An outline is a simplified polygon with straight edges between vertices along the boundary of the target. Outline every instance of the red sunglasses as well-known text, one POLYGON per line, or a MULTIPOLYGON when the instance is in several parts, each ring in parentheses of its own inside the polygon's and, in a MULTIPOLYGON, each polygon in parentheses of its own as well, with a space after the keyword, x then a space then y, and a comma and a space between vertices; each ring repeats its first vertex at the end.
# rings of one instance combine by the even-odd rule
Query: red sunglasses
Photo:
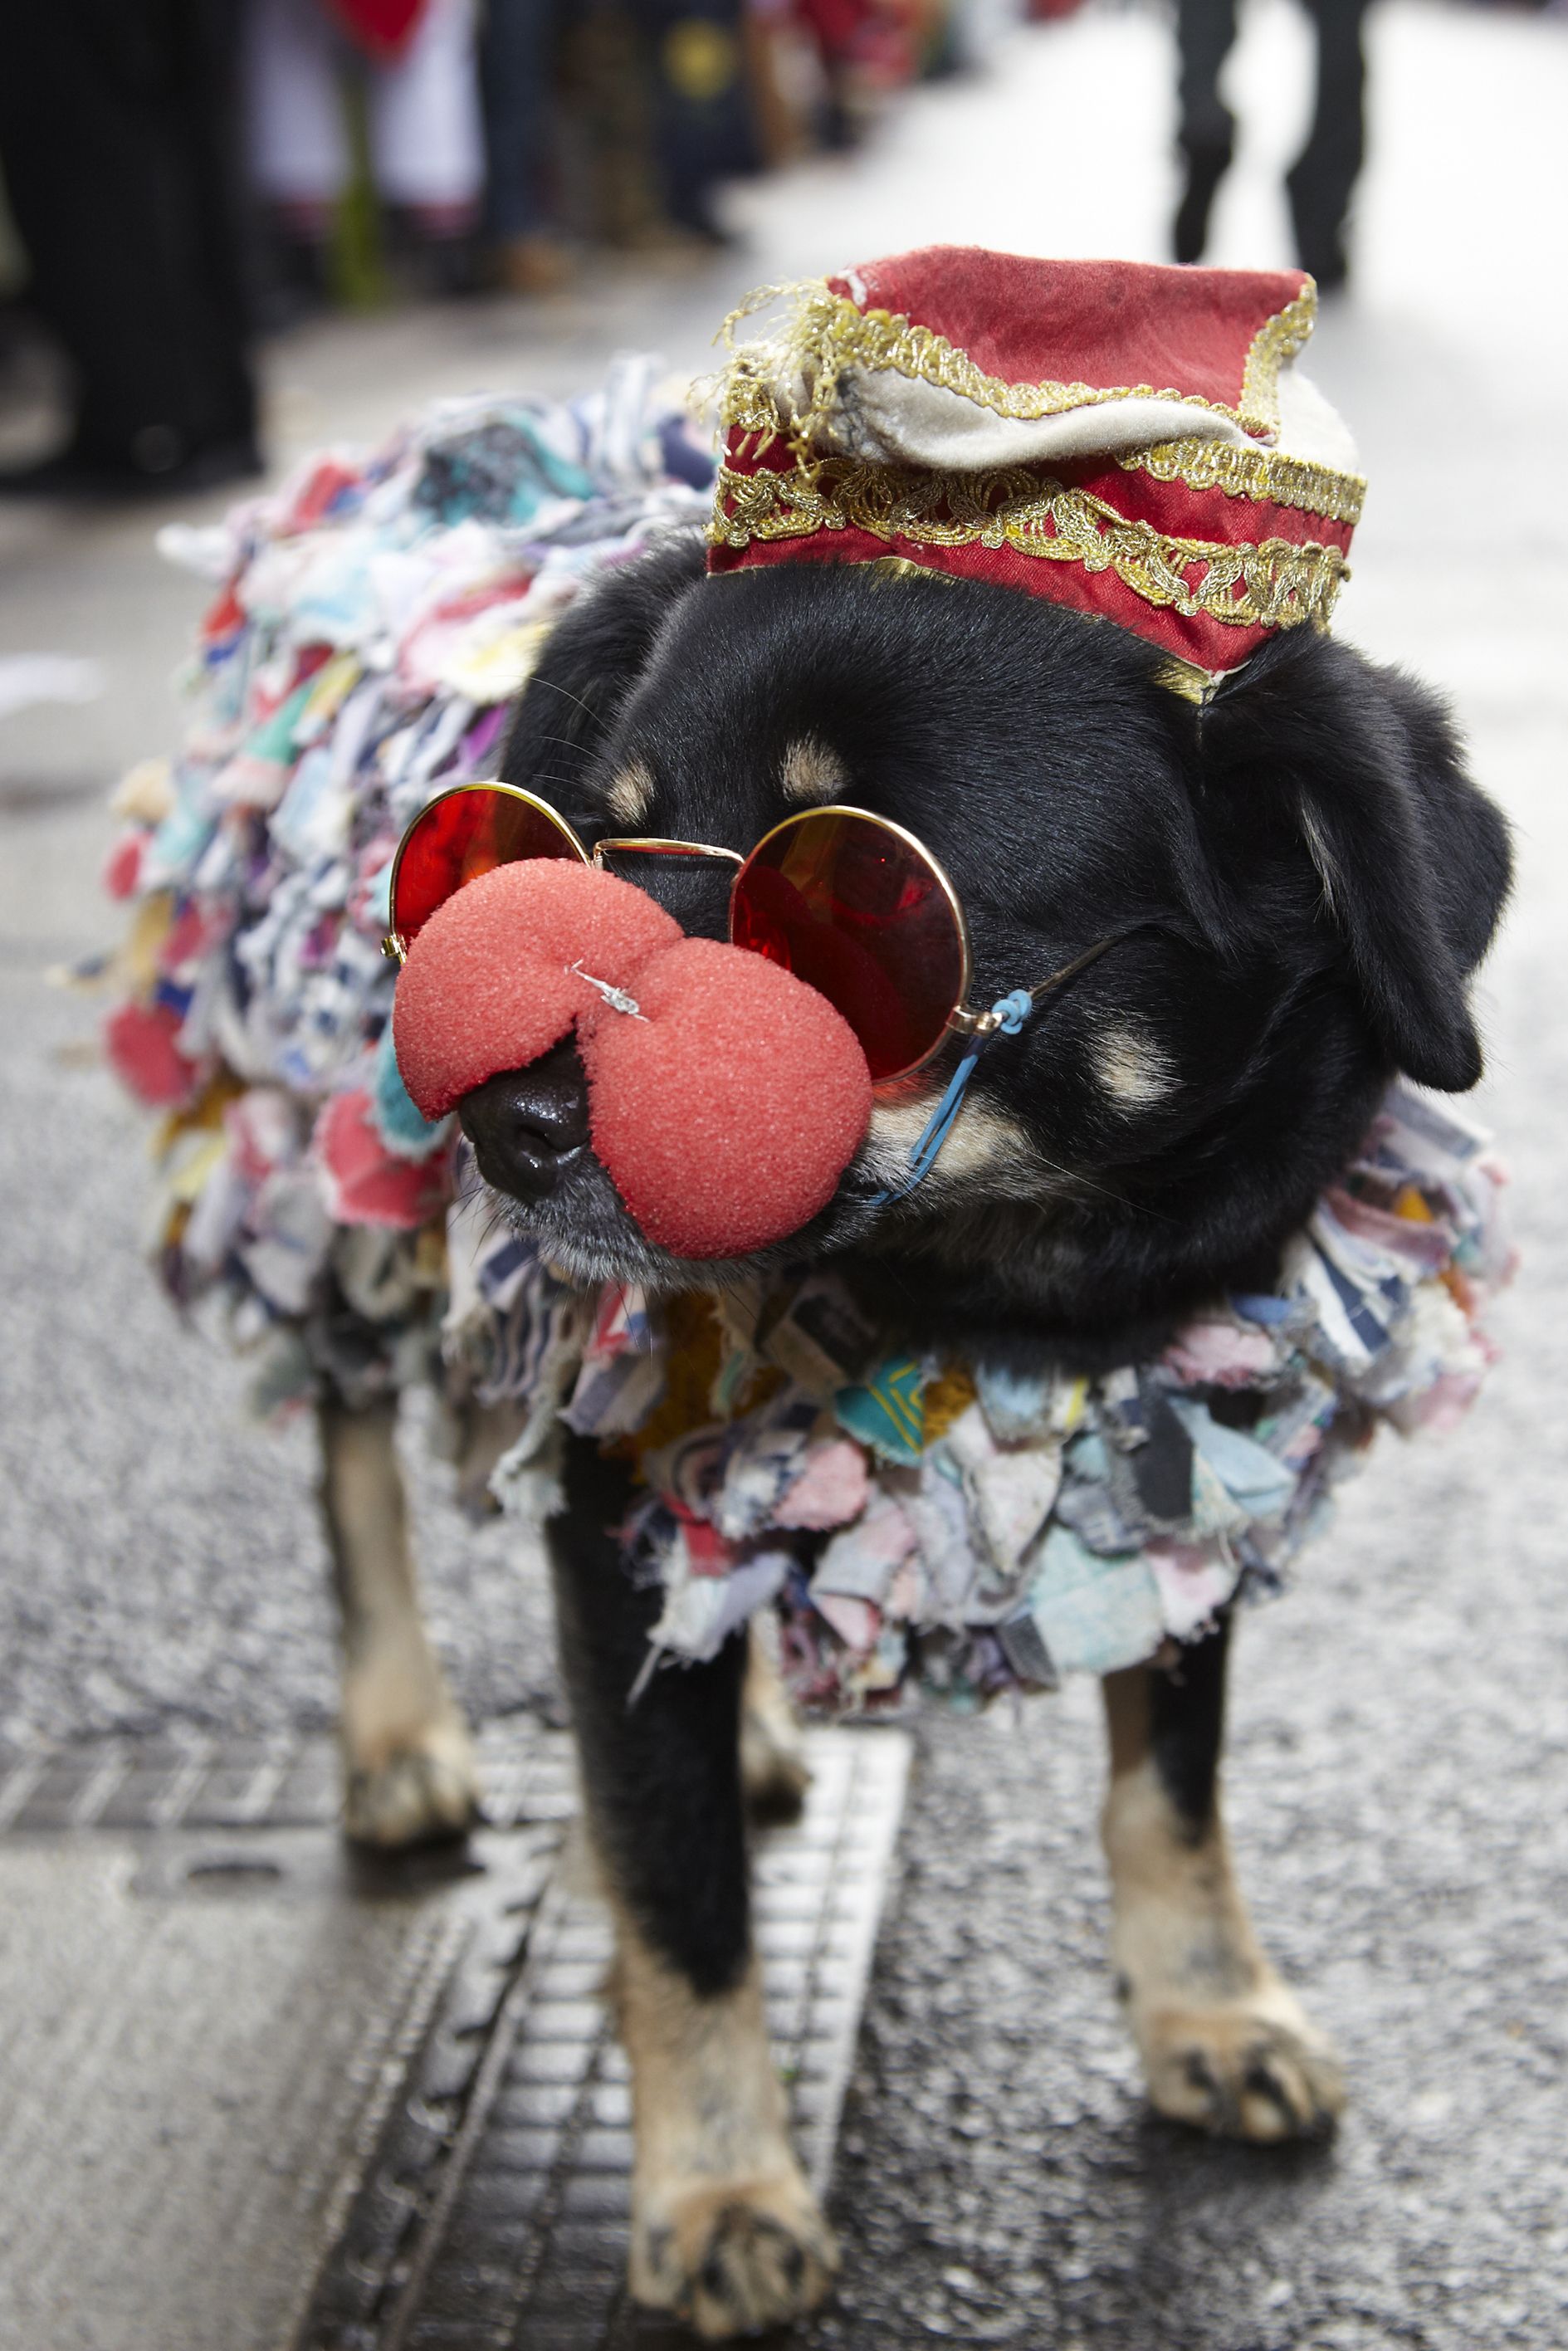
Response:
MULTIPOLYGON (((967 1008, 971 953, 961 904, 945 869, 914 835, 889 820, 854 807, 829 806, 804 810, 782 820, 747 855, 711 844, 653 837, 608 838, 589 848, 549 803, 517 786, 486 781, 455 786, 431 801, 408 825, 392 862, 390 892, 391 927, 383 950, 400 961, 428 919, 465 883, 510 862, 537 858, 571 858, 601 867, 611 856, 651 854, 725 862, 736 868, 729 900, 730 942, 783 966, 825 996, 851 1027, 864 1051, 873 1083, 884 1084, 914 1072, 954 1033, 978 1040, 1003 1025, 999 1008, 979 1013, 967 1008)), ((1095 959, 1113 940, 1104 939, 1023 996, 1036 1000, 1095 959)))

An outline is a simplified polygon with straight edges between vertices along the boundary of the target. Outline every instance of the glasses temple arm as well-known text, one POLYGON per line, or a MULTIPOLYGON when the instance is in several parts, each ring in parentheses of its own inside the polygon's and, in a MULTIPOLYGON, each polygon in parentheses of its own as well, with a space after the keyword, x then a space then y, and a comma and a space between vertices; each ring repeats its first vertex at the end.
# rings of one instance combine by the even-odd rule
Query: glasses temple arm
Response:
POLYGON ((1001 1028, 1012 1031, 1046 998, 1145 925, 1106 935, 1033 987, 1017 989, 985 1012, 977 1013, 961 1010, 952 1018, 949 1026, 960 1035, 986 1037, 1001 1028), (1010 1017, 1003 1007, 1014 1007, 1010 1017))

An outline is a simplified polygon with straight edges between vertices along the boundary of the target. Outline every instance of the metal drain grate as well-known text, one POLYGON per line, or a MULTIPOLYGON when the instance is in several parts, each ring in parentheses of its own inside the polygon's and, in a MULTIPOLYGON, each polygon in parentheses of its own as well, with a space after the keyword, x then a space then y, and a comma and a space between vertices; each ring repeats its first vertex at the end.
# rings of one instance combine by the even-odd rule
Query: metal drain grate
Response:
MULTIPOLYGON (((572 1892, 559 1873, 510 1959, 504 1928, 467 1956, 319 2282, 298 2351, 566 2350, 621 2342, 643 2330, 625 2305, 624 2283, 631 2155, 628 2069, 598 1994, 610 1958, 609 1926, 599 1905, 572 1892), (509 1964, 516 1970, 497 2002, 495 1992, 509 1964)), ((809 1742, 815 1778, 802 1823, 762 1838, 756 1861, 757 1921, 771 2032, 789 2091, 799 2146, 816 2185, 825 2189, 904 1794, 910 1748, 899 1733, 817 1732, 809 1742)))
MULTIPOLYGON (((611 1952, 607 1921, 565 1855, 577 1799, 570 1739, 522 1716, 489 1727, 479 1744, 488 1823, 466 1855, 345 1860, 335 1837, 339 1768, 331 1742, 120 1744, 0 1756, 0 1826, 17 1865, 96 1871, 131 1860, 131 1914, 172 1904, 257 1902, 284 1955, 294 1935, 331 1935, 347 1970, 339 1998, 358 1997, 357 1934, 388 1903, 397 1917, 374 1936, 403 1936, 423 1990, 375 2029, 351 2137, 333 2157, 298 2218, 319 2261, 313 2289, 293 2292, 285 2335, 298 2351, 538 2351, 664 2341, 668 2329, 631 2311, 624 2290, 631 2153, 628 2071, 600 1997, 611 1952)), ((755 1907, 770 2028, 790 2095, 798 2142, 816 2185, 825 2189, 904 1795, 911 1747, 902 1732, 819 1730, 807 1741, 814 1778, 802 1822, 758 1839, 755 1907)), ((202 2302, 203 2281, 169 2273, 162 2304, 172 2314, 202 2302)), ((267 2147, 219 2136, 214 2160, 268 2165, 267 2147)), ((150 1952, 131 2008, 170 1996, 150 1952)), ((247 2341, 248 2315, 235 2313, 235 2341, 247 2341)), ((284 2031, 272 2071, 287 2074, 284 2031)))
MULTIPOLYGON (((340 1803, 340 1765, 334 1742, 326 1738, 251 1742, 190 1739, 176 1742, 107 1743, 35 1751, 0 1750, 0 1830, 43 1834, 89 1828, 121 1830, 287 1828, 326 1825, 337 1820, 340 1803)), ((487 1820, 498 1828, 565 1821, 576 1810, 570 1738, 543 1728, 529 1717, 517 1716, 486 1727, 478 1745, 487 1820)))

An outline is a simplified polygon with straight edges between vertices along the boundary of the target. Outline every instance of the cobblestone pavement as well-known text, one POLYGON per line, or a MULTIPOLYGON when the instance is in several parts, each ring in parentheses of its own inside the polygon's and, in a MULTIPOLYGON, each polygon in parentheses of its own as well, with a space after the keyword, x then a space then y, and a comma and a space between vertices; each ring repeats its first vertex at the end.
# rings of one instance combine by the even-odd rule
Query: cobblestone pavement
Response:
MULTIPOLYGON (((1560 24, 1390 0, 1372 28, 1375 99, 1355 294, 1322 328, 1314 371, 1356 426, 1373 487, 1342 632, 1452 691, 1481 777, 1520 826, 1520 895, 1481 989, 1491 1071, 1480 1102, 1512 1158, 1524 1274, 1496 1316, 1505 1357, 1480 1407, 1456 1437, 1383 1452, 1286 1603, 1244 1625, 1229 1780, 1239 1852, 1265 1938, 1344 2049, 1355 2104, 1332 2147, 1269 2156, 1207 2145, 1147 2117, 1112 2002, 1092 1823, 1102 1773, 1092 1691, 977 1722, 925 1724, 831 2180, 847 2264, 837 2304, 802 2340, 899 2351, 934 2337, 1087 2351, 1458 2351, 1568 2341, 1568 2162, 1563 2140, 1568 1793, 1560 1401, 1568 1389, 1568 1255, 1558 1203, 1568 1125, 1568 803, 1563 796, 1568 537, 1561 495, 1568 47, 1560 24)), ((453 1977, 443 1937, 506 1936, 504 1903, 567 1899, 548 1820, 497 1831, 483 1886, 343 1880, 322 1826, 268 1827, 267 1758, 319 1776, 331 1705, 330 1635, 305 1431, 262 1438, 242 1425, 239 1374, 172 1329, 135 1259, 141 1133, 82 1050, 83 1008, 38 986, 40 967, 96 939, 104 783, 172 726, 164 683, 192 608, 189 586, 151 560, 149 518, 0 515, 0 651, 73 651, 103 662, 99 701, 0 721, 0 1079, 15 1113, 0 1124, 5 1346, 0 1355, 0 1738, 32 1764, 1 1855, 0 2014, 41 2017, 7 2103, 34 2174, 0 2164, 0 2265, 21 2276, 27 2204, 56 2217, 75 2258, 34 2265, 35 2305, 0 2328, 23 2351, 280 2345, 364 2253, 366 2145, 423 2095, 409 2069, 453 1977), (241 1812, 197 1891, 157 1907, 167 1864, 113 1816, 187 1755, 193 1737, 221 1748, 241 1812), (245 2095, 231 2129, 168 2095, 183 2005, 202 2002, 245 2095), (136 1971, 119 2036, 94 2035, 94 1988, 136 1971), (95 2334, 120 2263, 120 2331, 95 2334), (55 1742, 89 1746, 47 1776, 55 1742)), ((1044 249, 1157 254, 1170 191, 1167 36, 1145 14, 1097 10, 1019 42, 993 78, 923 93, 859 165, 816 164, 737 198, 750 249, 658 285, 604 277, 554 303, 392 319, 297 337, 271 362, 279 447, 371 429, 428 393, 502 379, 566 390, 630 341, 696 366, 710 323, 747 285, 944 235, 1044 249)), ((420 1540, 440 1642, 496 1755, 530 1762, 555 1700, 539 1573, 501 1531, 458 1527, 413 1436, 420 1540)), ((1237 72, 1256 120, 1220 218, 1218 260, 1284 259, 1277 172, 1301 112, 1305 34, 1281 0, 1259 0, 1237 72)), ((441 2220, 444 2245, 522 2208, 476 2141, 441 2220)), ((422 2311, 413 2294, 402 2341, 507 2341, 494 2313, 422 2311)), ((577 2154, 612 2154, 613 2058, 603 2056, 604 2114, 574 2105, 577 2154)), ((557 2341, 639 2340, 657 2332, 602 2302, 557 2341)), ((616 2193, 582 2163, 572 2196, 612 2236, 616 2193)))

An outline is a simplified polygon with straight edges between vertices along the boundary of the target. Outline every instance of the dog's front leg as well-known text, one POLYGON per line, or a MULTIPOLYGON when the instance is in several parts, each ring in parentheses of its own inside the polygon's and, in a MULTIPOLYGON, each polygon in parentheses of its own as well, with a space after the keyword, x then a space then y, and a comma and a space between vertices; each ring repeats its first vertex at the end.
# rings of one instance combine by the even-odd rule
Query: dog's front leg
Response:
POLYGON ((357 1407, 324 1398, 318 1407, 322 1461, 320 1495, 342 1624, 343 1660, 340 1725, 345 1767, 345 1827, 357 1841, 391 1847, 463 1833, 477 1813, 477 1782, 468 1731, 452 1699, 423 1626, 408 1532, 406 1501, 396 1449, 396 1405, 389 1399, 357 1407))
POLYGON ((1259 2140, 1274 2140, 1322 2129, 1343 2105, 1343 2085, 1334 2053, 1261 1951, 1236 1881, 1218 1795, 1229 1623, 1186 1650, 1169 1672, 1143 1667, 1107 1677, 1103 1684, 1110 1735, 1111 1777, 1102 1825, 1113 1880, 1114 1961, 1154 2105, 1165 2114, 1213 2130, 1259 2140))
POLYGON ((757 1961, 751 1948, 739 1739, 745 1642, 734 1638, 711 1664, 658 1669, 632 1702, 658 1601, 632 1583, 612 1533, 629 1501, 623 1479, 579 1441, 569 1449, 566 1512, 551 1528, 562 1659, 580 1754, 589 1823, 616 1919, 616 2002, 632 2071, 635 2143, 631 2283, 638 2301, 679 2314, 706 2336, 721 2337, 782 2323, 813 2307, 825 2293, 835 2261, 831 2239, 789 2145, 785 2104, 769 2053, 757 1961))

